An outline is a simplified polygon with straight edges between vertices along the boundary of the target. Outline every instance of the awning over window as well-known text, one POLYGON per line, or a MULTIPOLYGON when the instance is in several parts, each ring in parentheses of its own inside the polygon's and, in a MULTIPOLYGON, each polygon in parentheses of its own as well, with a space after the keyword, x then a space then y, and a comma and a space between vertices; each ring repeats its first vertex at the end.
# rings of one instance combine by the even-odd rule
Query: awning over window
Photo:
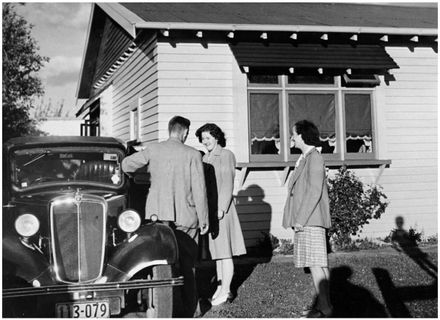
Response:
POLYGON ((266 67, 275 68, 312 68, 335 69, 362 69, 383 70, 399 68, 392 58, 388 55, 383 47, 378 45, 358 45, 354 46, 347 44, 333 44, 323 45, 311 43, 252 43, 244 42, 229 45, 240 67, 251 67, 262 68, 266 67))

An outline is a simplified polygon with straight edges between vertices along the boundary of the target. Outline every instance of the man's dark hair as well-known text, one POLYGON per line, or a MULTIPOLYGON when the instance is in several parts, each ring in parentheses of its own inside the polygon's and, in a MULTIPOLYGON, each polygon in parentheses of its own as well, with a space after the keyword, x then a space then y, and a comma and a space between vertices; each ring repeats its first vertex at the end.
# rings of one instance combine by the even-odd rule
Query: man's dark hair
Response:
POLYGON ((175 116, 169 120, 168 129, 169 133, 174 132, 182 132, 186 129, 189 129, 191 123, 190 120, 180 116, 175 116))
POLYGON ((217 125, 213 123, 207 123, 201 127, 197 130, 195 134, 201 144, 202 140, 202 133, 205 132, 209 132, 211 136, 215 138, 220 146, 225 147, 226 145, 226 140, 224 132, 217 125))
POLYGON ((310 121, 306 120, 302 120, 297 122, 296 122, 294 126, 297 134, 302 136, 302 138, 305 144, 312 146, 320 146, 321 142, 319 138, 319 131, 315 124, 310 121))

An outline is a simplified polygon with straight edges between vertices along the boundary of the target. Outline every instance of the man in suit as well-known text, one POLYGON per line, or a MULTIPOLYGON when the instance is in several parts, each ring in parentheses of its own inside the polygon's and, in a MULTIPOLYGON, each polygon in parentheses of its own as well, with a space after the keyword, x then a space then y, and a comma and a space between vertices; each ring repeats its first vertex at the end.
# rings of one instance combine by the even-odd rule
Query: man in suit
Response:
POLYGON ((190 124, 190 120, 176 115, 169 122, 168 128, 169 132, 169 140, 148 144, 145 149, 125 158, 122 162, 122 168, 124 172, 133 172, 147 164, 151 177, 151 186, 147 196, 145 213, 147 218, 156 213, 159 220, 164 222, 171 226, 175 233, 179 248, 179 256, 181 269, 185 282, 182 294, 183 306, 185 310, 185 317, 192 317, 197 307, 197 293, 195 279, 195 264, 198 253, 197 245, 199 230, 201 235, 206 234, 209 228, 208 210, 205 181, 201 156, 200 152, 195 149, 184 144, 188 135, 190 124))

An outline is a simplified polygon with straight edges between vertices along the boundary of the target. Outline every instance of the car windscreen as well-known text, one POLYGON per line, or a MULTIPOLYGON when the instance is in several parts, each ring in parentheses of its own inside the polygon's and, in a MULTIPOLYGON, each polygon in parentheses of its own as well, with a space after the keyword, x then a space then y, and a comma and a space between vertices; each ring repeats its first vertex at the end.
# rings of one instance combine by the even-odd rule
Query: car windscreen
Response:
POLYGON ((97 149, 87 148, 72 147, 68 148, 44 148, 24 149, 16 150, 13 155, 11 165, 12 183, 21 190, 39 185, 58 183, 94 183, 108 185, 114 187, 120 186, 123 182, 123 178, 120 163, 123 156, 121 150, 109 148, 97 151, 97 149))

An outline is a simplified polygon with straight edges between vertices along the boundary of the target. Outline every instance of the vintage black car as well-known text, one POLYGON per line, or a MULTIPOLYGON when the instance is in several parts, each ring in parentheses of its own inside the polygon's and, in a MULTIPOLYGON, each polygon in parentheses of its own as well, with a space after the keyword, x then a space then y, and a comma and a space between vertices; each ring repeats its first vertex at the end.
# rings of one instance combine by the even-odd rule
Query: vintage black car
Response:
POLYGON ((178 260, 177 243, 173 232, 169 227, 157 221, 156 216, 144 217, 142 199, 139 199, 139 188, 131 190, 129 185, 136 187, 136 182, 128 180, 121 170, 121 162, 126 152, 124 145, 116 139, 101 137, 26 137, 12 139, 4 144, 3 157, 3 317, 132 317, 136 316, 155 317, 171 317, 173 308, 173 289, 183 284, 183 278, 175 275, 175 266, 178 260))

